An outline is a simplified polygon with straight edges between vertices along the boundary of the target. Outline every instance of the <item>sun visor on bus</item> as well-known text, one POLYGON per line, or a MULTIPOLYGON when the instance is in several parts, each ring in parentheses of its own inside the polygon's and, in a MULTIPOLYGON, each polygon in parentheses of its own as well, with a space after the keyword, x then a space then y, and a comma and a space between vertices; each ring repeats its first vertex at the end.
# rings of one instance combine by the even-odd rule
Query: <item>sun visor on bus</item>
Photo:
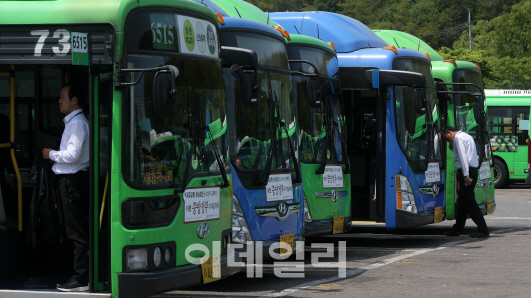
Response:
POLYGON ((374 89, 371 81, 368 80, 366 76, 366 71, 374 69, 375 68, 363 67, 340 67, 337 75, 341 81, 341 86, 342 90, 369 90, 374 89))
MULTIPOLYGON (((426 80, 424 74, 419 73, 415 72, 406 71, 390 70, 381 70, 380 68, 378 78, 379 82, 379 86, 401 86, 419 88, 426 88, 426 80)), ((365 75, 372 85, 374 80, 374 74, 372 69, 366 71, 365 75)))
POLYGON ((0 45, 2 45, 0 52, 0 64, 72 64, 71 33, 75 32, 86 33, 90 35, 91 45, 92 64, 112 64, 112 54, 114 35, 112 26, 108 25, 44 25, 37 24, 33 25, 15 26, 2 29, 2 34, 0 34, 0 45))
POLYGON ((389 46, 388 44, 364 24, 352 18, 342 15, 334 13, 321 11, 315 11, 313 12, 279 12, 271 13, 270 17, 278 23, 291 34, 300 34, 318 38, 334 43, 337 53, 346 53, 356 51, 363 48, 381 48, 389 46))

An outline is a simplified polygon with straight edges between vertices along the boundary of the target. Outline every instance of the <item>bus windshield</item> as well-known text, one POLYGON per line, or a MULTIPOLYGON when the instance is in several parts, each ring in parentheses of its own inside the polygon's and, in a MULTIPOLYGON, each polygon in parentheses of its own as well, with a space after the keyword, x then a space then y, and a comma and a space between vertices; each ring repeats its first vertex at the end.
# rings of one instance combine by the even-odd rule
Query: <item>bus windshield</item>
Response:
MULTIPOLYGON (((473 108, 474 102, 480 99, 468 94, 454 94, 455 108, 455 121, 457 129, 467 133, 474 137, 476 136, 477 124, 474 117, 473 108)), ((472 83, 478 85, 483 90, 482 76, 479 72, 471 70, 456 70, 453 74, 453 82, 458 83, 472 83)), ((453 90, 460 91, 469 91, 473 93, 480 92, 477 88, 468 85, 462 86, 455 85, 453 90)))
POLYGON ((294 162, 291 147, 296 148, 296 125, 294 109, 290 96, 291 85, 285 44, 280 40, 260 34, 245 32, 223 32, 221 36, 221 42, 223 46, 239 47, 255 51, 258 57, 260 66, 257 72, 258 94, 258 102, 256 106, 245 106, 240 95, 240 81, 232 75, 230 69, 224 69, 225 88, 227 93, 227 103, 231 108, 229 118, 231 122, 230 144, 231 148, 230 152, 232 164, 241 170, 256 170, 263 171, 266 167, 267 157, 271 151, 272 157, 270 170, 294 168, 294 162))
POLYGON ((136 54, 129 54, 127 58, 129 68, 149 68, 170 65, 177 66, 180 74, 176 80, 177 98, 174 115, 162 116, 156 113, 153 98, 153 82, 154 72, 148 72, 140 80, 138 84, 131 86, 124 100, 124 112, 131 123, 125 131, 126 175, 132 183, 142 185, 155 185, 180 183, 185 181, 187 175, 197 172, 219 170, 219 165, 215 157, 214 149, 221 155, 222 164, 227 160, 227 122, 225 112, 225 98, 223 82, 221 76, 221 66, 218 61, 190 56, 171 56, 136 54))
MULTIPOLYGON (((434 85, 431 73, 430 64, 418 59, 396 59, 393 64, 393 69, 398 70, 416 72, 424 74, 426 81, 426 97, 428 101, 428 112, 423 115, 417 113, 415 108, 414 95, 415 89, 408 87, 394 87, 395 96, 396 118, 396 133, 400 146, 409 161, 422 161, 428 158, 433 160, 435 151, 428 148, 434 148, 434 143, 435 135, 429 137, 430 133, 437 133, 428 125, 437 114, 436 105, 436 97, 434 85)), ((436 158, 440 158, 439 154, 436 158)))
MULTIPOLYGON (((341 112, 338 108, 339 104, 331 94, 322 99, 320 107, 312 107, 308 100, 307 87, 307 83, 310 77, 295 73, 292 73, 292 94, 296 102, 297 110, 297 117, 299 126, 300 160, 307 163, 319 163, 325 158, 327 162, 335 163, 341 160, 340 142, 335 142, 336 128, 339 128, 338 121, 341 112), (322 151, 327 148, 327 152, 322 151)), ((290 60, 304 60, 309 62, 318 68, 317 71, 321 76, 320 85, 330 84, 332 81, 324 76, 333 76, 337 71, 337 58, 330 52, 315 48, 295 46, 289 46, 288 53, 290 60)), ((309 63, 290 63, 291 70, 307 74, 315 74, 317 73, 309 63)))

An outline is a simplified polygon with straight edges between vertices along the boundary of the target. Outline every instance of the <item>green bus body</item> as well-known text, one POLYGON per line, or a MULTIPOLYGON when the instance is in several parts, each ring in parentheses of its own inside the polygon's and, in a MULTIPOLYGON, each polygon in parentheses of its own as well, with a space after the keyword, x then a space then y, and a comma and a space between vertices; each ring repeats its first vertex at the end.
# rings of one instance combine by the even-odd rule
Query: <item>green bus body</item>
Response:
MULTIPOLYGON (((473 63, 464 61, 446 61, 432 48, 423 41, 416 37, 407 33, 391 30, 375 30, 373 31, 389 44, 420 51, 428 54, 432 61, 432 75, 435 80, 446 83, 477 83, 472 81, 466 81, 470 78, 466 75, 464 80, 456 81, 455 75, 459 72, 472 73, 478 74, 475 76, 481 78, 481 71, 477 65, 473 63), (455 66, 452 62, 456 62, 455 66)), ((446 194, 446 219, 455 219, 455 205, 458 185, 457 184, 457 176, 453 151, 449 150, 449 144, 446 144, 446 185, 447 189, 446 194)), ((493 211, 496 205, 494 198, 494 172, 491 164, 490 174, 490 178, 486 179, 480 179, 476 185, 475 194, 476 199, 483 213, 487 213, 488 202, 492 201, 493 211)), ((446 106, 444 113, 439 112, 446 115, 446 125, 452 126, 459 129, 456 119, 456 111, 455 100, 450 100, 445 104, 439 98, 439 111, 446 106)), ((474 120, 471 108, 465 116, 468 133, 477 125, 474 120)), ((486 150, 487 152, 485 160, 480 162, 480 166, 485 161, 491 162, 490 150, 486 150)), ((446 86, 450 91, 455 88, 451 86, 446 86)), ((460 95, 449 95, 452 99, 460 95)), ((483 88, 482 81, 479 86, 483 88)), ((477 88, 473 90, 477 93, 477 88)))
POLYGON ((495 168, 495 177, 498 178, 496 182, 502 187, 506 186, 510 180, 525 180, 528 176, 528 172, 529 162, 528 158, 529 120, 531 105, 531 91, 527 90, 505 90, 485 89, 487 105, 489 113, 489 124, 491 132, 493 151, 496 165, 495 168), (509 142, 503 142, 509 137, 509 142), (505 145, 509 143, 513 145, 505 145))
MULTIPOLYGON (((347 168, 345 164, 327 157, 326 165, 340 165, 343 172, 343 187, 334 189, 324 188, 323 174, 316 174, 322 163, 314 158, 308 158, 304 156, 306 151, 303 145, 303 137, 300 135, 299 150, 299 157, 303 178, 304 193, 310 217, 305 217, 305 236, 311 236, 338 233, 333 228, 334 218, 343 216, 343 232, 350 231, 351 211, 351 201, 350 172, 345 173, 347 168)), ((325 42, 312 37, 292 33, 287 43, 289 60, 309 60, 302 57, 301 51, 315 51, 316 54, 310 62, 325 68, 329 62, 326 55, 336 57, 335 49, 325 42)), ((315 119, 316 115, 311 113, 323 114, 320 109, 311 108, 308 103, 298 102, 309 100, 303 95, 299 97, 300 93, 304 94, 307 81, 302 79, 295 84, 296 72, 309 67, 301 63, 290 63, 292 74, 292 89, 297 93, 297 110, 299 122, 299 134, 305 133, 301 123, 315 119)), ((335 109, 338 117, 331 119, 344 132, 342 125, 341 99, 338 93, 335 97, 335 109)), ((326 126, 319 130, 319 136, 307 136, 314 139, 315 144, 326 139, 326 126)), ((332 107, 332 96, 328 96, 323 98, 322 107, 328 104, 332 107)), ((335 75, 327 72, 324 76, 325 69, 320 69, 321 77, 333 77, 335 75)), ((336 132, 332 131, 331 136, 336 141, 332 141, 338 149, 341 145, 335 138, 336 132)), ((326 85, 331 82, 323 78, 326 85)), ((346 158, 340 154, 342 161, 346 158)), ((335 151, 333 147, 328 151, 335 151)), ((340 138, 346 138, 342 134, 340 138)))
MULTIPOLYGON (((64 0, 60 1, 2 1, 0 6, 0 74, 14 74, 15 81, 23 85, 15 85, 15 99, 19 113, 16 117, 16 152, 23 178, 41 147, 54 147, 61 136, 62 128, 58 126, 47 128, 51 116, 62 124, 62 117, 57 108, 60 86, 67 80, 87 80, 90 105, 88 119, 91 124, 90 239, 90 293, 103 292, 114 297, 141 297, 210 281, 203 278, 202 266, 197 263, 192 264, 186 257, 199 258, 210 255, 220 256, 220 263, 214 258, 214 267, 220 265, 222 278, 240 270, 227 267, 227 250, 232 224, 232 180, 226 158, 216 159, 212 156, 200 156, 199 150, 221 145, 227 133, 223 116, 225 107, 223 89, 217 16, 205 6, 186 0, 98 0, 86 1, 64 0), (178 63, 176 100, 190 99, 191 104, 175 110, 173 116, 164 115, 165 111, 157 107, 149 92, 160 69, 145 72, 143 77, 127 69, 155 68, 178 63), (72 66, 70 32, 87 32, 92 36, 93 54, 90 69, 86 66, 72 66), (177 40, 185 35, 180 20, 196 21, 211 30, 202 36, 210 39, 206 54, 191 52, 198 49, 199 43, 186 44, 190 52, 183 52, 185 44, 177 40), (193 116, 192 109, 207 121, 196 135, 191 127, 180 135, 177 120, 193 116), (133 268, 135 253, 147 251, 146 267, 133 268), (186 208, 192 201, 192 196, 214 196, 201 202, 195 197, 191 208, 186 208), (158 248, 162 250, 160 266, 153 263, 158 248), (220 87, 204 87, 206 80, 220 82, 220 87), (32 89, 36 101, 20 94, 32 89), (209 217, 201 215, 207 205, 214 214, 209 217), (119 85, 137 80, 145 84, 119 85), (27 155, 22 150, 27 143, 31 145, 27 155), (36 123, 27 129, 24 120, 36 123), (177 164, 181 161, 189 164, 188 168, 177 164), (26 79, 28 73, 34 76, 34 80, 26 79), (21 109, 29 102, 27 113, 21 109), (227 175, 219 170, 222 163, 227 175), (179 145, 186 154, 179 155, 179 145), (126 25, 129 20, 141 20, 142 24, 131 21, 126 25), (195 82, 186 81, 196 76, 195 82), (37 120, 26 119, 37 116, 37 120)), ((2 245, 0 283, 24 276, 36 276, 41 267, 24 267, 22 253, 40 255, 20 243, 25 234, 27 217, 23 224, 15 224, 0 234, 2 245), (6 248, 6 239, 11 239, 6 248)), ((0 111, 9 110, 9 77, 0 76, 0 111)), ((0 288, 0 297, 18 297, 10 288, 0 288)), ((25 179, 23 196, 31 198, 32 184, 25 179)), ((67 265, 58 275, 64 277, 72 272, 72 265, 67 265)), ((34 294, 53 297, 58 294, 40 290, 34 294)), ((51 264, 50 271, 58 270, 51 264)))

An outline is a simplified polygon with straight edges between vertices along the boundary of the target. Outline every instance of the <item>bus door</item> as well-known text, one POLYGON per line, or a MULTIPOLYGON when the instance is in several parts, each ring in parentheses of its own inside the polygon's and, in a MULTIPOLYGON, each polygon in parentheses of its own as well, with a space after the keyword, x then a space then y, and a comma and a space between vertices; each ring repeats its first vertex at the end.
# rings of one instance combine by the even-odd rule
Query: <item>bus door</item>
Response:
MULTIPOLYGON (((395 214, 397 206, 395 202, 396 196, 394 189, 391 184, 396 184, 387 179, 391 170, 394 175, 395 162, 393 157, 387 157, 399 149, 392 145, 396 139, 390 127, 395 127, 394 102, 389 100, 393 91, 392 87, 397 86, 415 87, 421 90, 427 86, 423 74, 408 72, 400 72, 365 68, 353 69, 340 69, 340 74, 345 102, 345 112, 348 130, 348 154, 351 165, 356 165, 356 170, 351 172, 352 197, 352 215, 355 225, 356 221, 368 222, 384 222, 387 227, 394 228, 398 225, 395 214), (400 80, 395 79, 400 76, 400 80)), ((406 167, 401 167, 398 171, 406 173, 406 167)), ((425 107, 425 103, 419 102, 419 108, 425 107)), ((419 98, 423 97, 419 91, 419 98)), ((429 150, 426 146, 423 150, 429 150)))
POLYGON ((354 222, 358 221, 385 222, 385 201, 381 199, 378 183, 383 173, 383 162, 385 158, 385 148, 381 137, 385 132, 383 128, 385 121, 385 102, 381 102, 377 87, 373 87, 366 77, 364 72, 370 68, 342 68, 341 66, 338 74, 341 80, 345 120, 347 138, 346 137, 349 162, 353 169, 350 173, 352 198, 351 207, 351 215, 354 222))
MULTIPOLYGON (((108 169, 108 133, 100 133, 108 123, 107 116, 112 96, 110 83, 100 83, 100 77, 113 78, 109 74, 99 75, 90 74, 88 67, 56 64, 47 64, 25 65, 18 64, 9 66, 0 65, 0 72, 9 67, 9 77, 0 77, 0 114, 8 115, 10 122, 9 128, 1 127, 8 132, 12 126, 10 146, 14 153, 7 163, 2 150, 2 177, 4 166, 7 170, 9 179, 13 175, 17 177, 18 189, 11 189, 11 184, 2 183, 2 197, 0 211, 1 238, 0 259, 2 266, 0 270, 1 296, 10 294, 9 290, 24 290, 55 291, 56 284, 62 282, 71 276, 73 269, 73 247, 62 230, 55 231, 41 223, 42 218, 37 215, 44 210, 34 195, 36 181, 33 170, 41 156, 42 148, 59 149, 61 138, 64 129, 63 116, 60 111, 58 101, 62 86, 68 82, 75 82, 81 86, 81 93, 85 95, 85 104, 82 108, 91 126, 91 164, 88 172, 94 174, 89 178, 90 225, 89 250, 90 258, 89 263, 90 285, 92 290, 103 290, 108 269, 105 255, 99 255, 98 251, 107 252, 107 233, 99 233, 99 212, 102 202, 104 186, 97 178, 108 169), (102 103, 98 98, 106 98, 102 103)), ((104 217, 101 222, 105 231, 108 225, 104 217)), ((92 67, 92 73, 100 73, 99 67, 92 67)))
MULTIPOLYGON (((437 96, 440 101, 446 100, 448 95, 453 95, 453 99, 455 116, 455 128, 464 132, 472 136, 475 140, 480 169, 475 192, 477 200, 481 210, 485 214, 490 214, 494 212, 496 205, 493 195, 487 195, 486 192, 494 192, 493 177, 492 167, 494 162, 492 154, 492 145, 489 129, 487 125, 487 117, 485 101, 485 96, 482 88, 474 83, 452 83, 436 82, 437 96), (449 85, 453 86, 452 90, 446 87, 449 85)), ((447 201, 447 219, 455 219, 455 201, 447 201)), ((447 191, 452 191, 456 194, 455 199, 457 201, 457 192, 459 188, 457 181, 457 177, 454 177, 455 181, 453 189, 447 191)), ((445 144, 442 148, 448 148, 445 144)), ((447 185, 452 185, 448 182, 447 185)))

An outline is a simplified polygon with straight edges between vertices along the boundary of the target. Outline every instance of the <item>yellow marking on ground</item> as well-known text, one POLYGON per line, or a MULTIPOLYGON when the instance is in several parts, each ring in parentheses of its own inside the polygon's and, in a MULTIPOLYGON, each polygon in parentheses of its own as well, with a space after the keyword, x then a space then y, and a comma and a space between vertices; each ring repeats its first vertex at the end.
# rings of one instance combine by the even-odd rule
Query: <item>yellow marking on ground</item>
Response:
POLYGON ((393 263, 393 265, 407 265, 415 263, 422 260, 421 258, 410 258, 408 259, 404 259, 400 261, 393 263))
POLYGON ((328 284, 321 284, 317 286, 313 287, 308 288, 310 289, 313 290, 329 290, 336 287, 338 287, 342 286, 336 283, 330 283, 328 284))

